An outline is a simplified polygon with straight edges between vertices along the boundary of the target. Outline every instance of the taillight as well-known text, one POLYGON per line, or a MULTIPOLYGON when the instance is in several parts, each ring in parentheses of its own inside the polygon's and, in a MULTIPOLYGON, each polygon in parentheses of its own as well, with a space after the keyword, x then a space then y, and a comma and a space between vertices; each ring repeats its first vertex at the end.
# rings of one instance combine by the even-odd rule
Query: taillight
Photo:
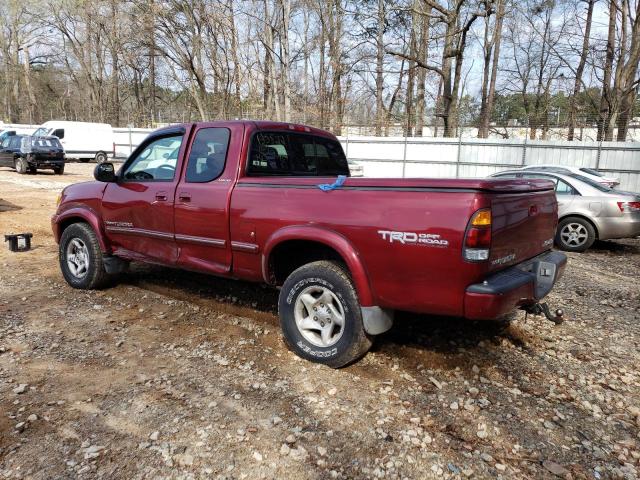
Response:
POLYGON ((635 201, 633 202, 617 202, 617 204, 621 212, 626 213, 640 212, 640 201, 635 201))
POLYGON ((470 261, 483 261, 488 260, 491 246, 491 225, 492 223, 491 210, 488 208, 478 210, 474 213, 469 221, 465 234, 463 253, 464 259, 470 261))

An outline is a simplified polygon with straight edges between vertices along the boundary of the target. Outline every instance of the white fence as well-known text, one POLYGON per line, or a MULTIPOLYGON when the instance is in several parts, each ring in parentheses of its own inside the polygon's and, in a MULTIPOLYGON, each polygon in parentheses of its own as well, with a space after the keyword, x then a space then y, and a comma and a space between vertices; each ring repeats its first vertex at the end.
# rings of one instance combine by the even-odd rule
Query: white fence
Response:
MULTIPOLYGON (((349 161, 361 165, 365 176, 370 177, 484 177, 501 170, 536 164, 553 164, 594 168, 621 179, 620 189, 640 192, 640 142, 578 142, 517 139, 435 138, 419 137, 339 137, 349 161)), ((125 159, 152 130, 139 128, 114 128, 115 155, 117 159, 125 159)), ((15 125, 23 128, 36 126, 15 125)), ((0 128, 9 127, 0 123, 0 128)))
POLYGON ((390 137, 356 137, 340 139, 350 161, 363 166, 365 176, 372 177, 484 177, 504 169, 521 167, 525 165, 552 164, 594 168, 620 178, 620 189, 640 192, 640 142, 588 142, 508 140, 498 139, 390 137))

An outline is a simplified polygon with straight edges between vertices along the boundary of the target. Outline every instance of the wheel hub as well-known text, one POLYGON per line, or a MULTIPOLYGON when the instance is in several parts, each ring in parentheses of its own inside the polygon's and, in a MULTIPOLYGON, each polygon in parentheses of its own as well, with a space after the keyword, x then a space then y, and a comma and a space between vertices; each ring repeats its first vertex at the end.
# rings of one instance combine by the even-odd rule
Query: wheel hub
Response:
POLYGON ((577 223, 569 223, 563 227, 561 233, 561 237, 565 244, 570 245, 568 246, 578 247, 582 245, 587 241, 588 237, 588 233, 584 225, 577 223))
POLYGON ((78 278, 82 278, 87 275, 89 266, 89 253, 86 245, 80 238, 72 238, 69 242, 66 249, 66 259, 68 268, 72 275, 78 278))
POLYGON ((302 291, 296 300, 294 316, 298 330, 304 338, 315 346, 328 347, 337 343, 343 334, 345 317, 343 306, 337 296, 330 290, 321 286, 311 286, 302 291))

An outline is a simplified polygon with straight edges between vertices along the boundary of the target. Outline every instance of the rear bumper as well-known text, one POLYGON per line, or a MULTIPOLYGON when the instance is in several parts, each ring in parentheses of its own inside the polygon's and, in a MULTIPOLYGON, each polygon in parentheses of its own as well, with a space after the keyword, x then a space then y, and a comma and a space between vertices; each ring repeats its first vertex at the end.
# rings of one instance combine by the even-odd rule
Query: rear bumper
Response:
POLYGON ((465 291, 464 310, 466 318, 476 320, 492 320, 497 319, 509 313, 519 307, 535 303, 547 295, 551 290, 556 282, 562 275, 566 266, 567 256, 559 252, 548 252, 488 277, 481 283, 470 285, 465 291))
POLYGON ((620 238, 635 238, 636 236, 640 236, 640 213, 626 213, 619 217, 608 217, 599 219, 598 231, 598 235, 601 240, 620 238))
POLYGON ((59 167, 65 164, 65 160, 64 157, 53 157, 45 155, 34 155, 29 159, 29 164, 38 168, 46 168, 59 167))

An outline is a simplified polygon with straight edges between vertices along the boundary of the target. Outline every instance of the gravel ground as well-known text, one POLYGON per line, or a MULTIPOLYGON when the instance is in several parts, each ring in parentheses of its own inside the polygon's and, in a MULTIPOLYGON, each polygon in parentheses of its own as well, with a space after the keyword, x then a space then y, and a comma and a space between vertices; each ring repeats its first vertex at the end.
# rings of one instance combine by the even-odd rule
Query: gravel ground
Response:
POLYGON ((520 313, 510 326, 401 314, 392 330, 378 339, 372 351, 361 362, 337 371, 297 359, 282 343, 275 314, 277 292, 269 288, 150 266, 134 266, 117 287, 89 293, 70 289, 60 275, 49 221, 60 186, 89 178, 92 165, 70 164, 64 177, 45 174, 22 176, 0 168, 0 233, 33 231, 34 247, 30 252, 10 253, 4 246, 0 251, 0 478, 293 478, 568 478, 638 478, 640 470, 640 286, 640 239, 600 243, 586 254, 570 254, 568 270, 549 298, 552 308, 563 307, 569 319, 561 326, 520 313))

